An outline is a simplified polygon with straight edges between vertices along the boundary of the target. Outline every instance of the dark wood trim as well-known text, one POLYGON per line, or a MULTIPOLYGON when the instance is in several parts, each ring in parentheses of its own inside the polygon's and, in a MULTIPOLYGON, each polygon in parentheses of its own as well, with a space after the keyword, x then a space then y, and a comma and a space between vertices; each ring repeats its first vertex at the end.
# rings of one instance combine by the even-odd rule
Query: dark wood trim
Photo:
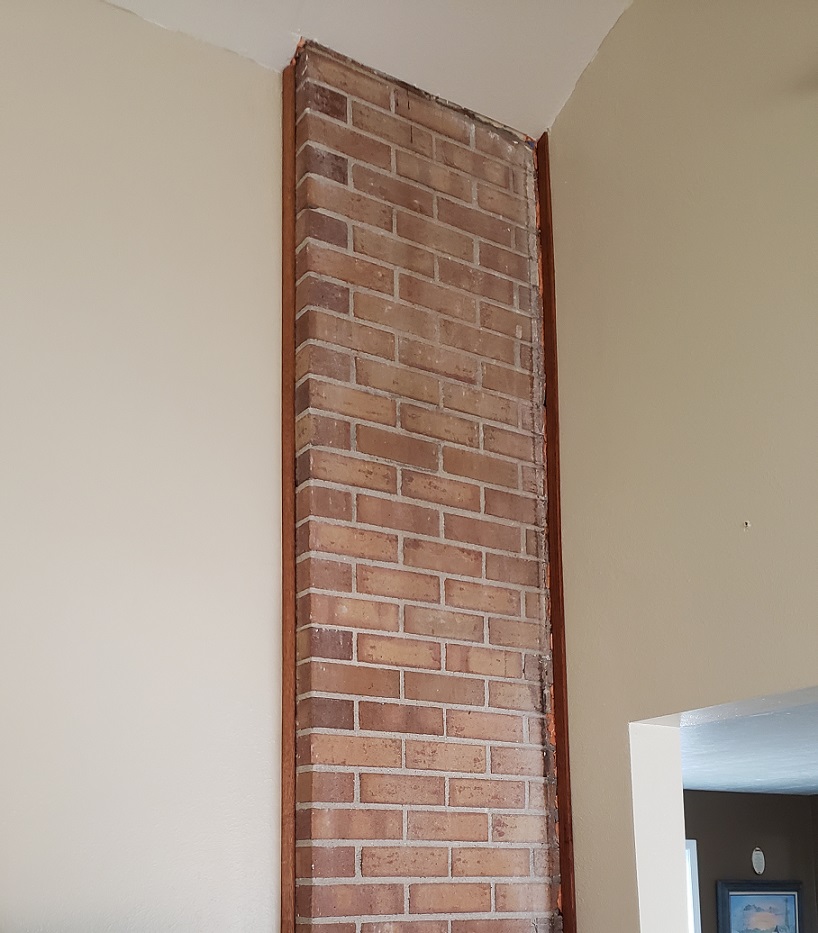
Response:
POLYGON ((546 132, 537 143, 537 163, 541 249, 540 256, 541 287, 543 302, 543 338, 545 397, 546 475, 552 654, 553 662, 553 710, 556 748, 558 831, 561 882, 560 899, 564 933, 577 933, 569 754, 568 709, 561 524, 560 486, 558 373, 555 275, 549 149, 549 138, 546 132))
POLYGON ((282 623, 282 741, 281 790, 281 933, 293 933, 295 926, 295 788, 296 764, 295 751, 296 729, 296 662, 295 639, 296 632, 295 453, 295 313, 296 309, 295 228, 296 217, 295 198, 296 175, 295 158, 295 66, 293 62, 283 73, 282 118, 282 367, 282 592, 283 600, 282 623))

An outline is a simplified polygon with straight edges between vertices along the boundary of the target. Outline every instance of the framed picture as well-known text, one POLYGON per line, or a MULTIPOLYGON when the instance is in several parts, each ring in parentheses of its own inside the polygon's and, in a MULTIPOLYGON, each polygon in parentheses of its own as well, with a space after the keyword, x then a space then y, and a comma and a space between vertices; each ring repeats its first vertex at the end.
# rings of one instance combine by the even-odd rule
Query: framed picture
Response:
POLYGON ((803 933, 801 913, 801 882, 739 882, 717 881, 718 933, 803 933))

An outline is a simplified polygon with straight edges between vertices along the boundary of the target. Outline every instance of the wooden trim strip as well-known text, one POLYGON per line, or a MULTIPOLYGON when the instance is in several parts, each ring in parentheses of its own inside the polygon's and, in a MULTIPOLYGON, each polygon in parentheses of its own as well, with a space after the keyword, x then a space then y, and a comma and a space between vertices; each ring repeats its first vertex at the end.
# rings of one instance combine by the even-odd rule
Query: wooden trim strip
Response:
POLYGON ((296 219, 295 196, 296 177, 295 156, 295 64, 291 63, 283 73, 282 120, 282 368, 282 598, 282 739, 281 792, 281 933, 295 933, 295 862, 296 692, 296 663, 295 640, 296 633, 295 450, 295 312, 296 308, 295 227, 296 219))
POLYGON ((544 360, 547 512, 553 677, 553 705, 557 783, 558 838, 560 853, 560 902, 564 933, 577 933, 576 906, 569 755, 567 675, 561 527, 557 334, 555 275, 549 147, 549 138, 546 132, 537 143, 537 167, 541 248, 540 253, 543 308, 543 346, 544 360))

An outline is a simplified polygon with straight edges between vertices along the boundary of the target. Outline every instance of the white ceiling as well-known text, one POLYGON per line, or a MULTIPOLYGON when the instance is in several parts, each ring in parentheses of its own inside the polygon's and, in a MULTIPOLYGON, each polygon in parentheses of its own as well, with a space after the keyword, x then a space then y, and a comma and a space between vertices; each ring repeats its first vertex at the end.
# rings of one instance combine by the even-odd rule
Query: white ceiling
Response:
POLYGON ((685 789, 798 794, 818 794, 818 698, 815 690, 775 699, 775 703, 760 701, 749 707, 714 708, 683 715, 681 723, 683 781, 685 789))
POLYGON ((551 126, 583 71, 630 0, 108 0, 150 21, 232 51, 281 71, 292 56, 299 36, 313 39, 374 68, 536 137, 551 126))

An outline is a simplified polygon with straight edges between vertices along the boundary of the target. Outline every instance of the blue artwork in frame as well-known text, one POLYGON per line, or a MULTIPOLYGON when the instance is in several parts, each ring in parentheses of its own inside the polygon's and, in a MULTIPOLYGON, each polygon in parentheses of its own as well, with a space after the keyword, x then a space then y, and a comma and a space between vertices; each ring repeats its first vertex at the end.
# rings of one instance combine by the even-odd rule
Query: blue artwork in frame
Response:
POLYGON ((718 933, 802 933, 801 910, 801 882, 734 882, 718 881, 717 885, 718 933))

